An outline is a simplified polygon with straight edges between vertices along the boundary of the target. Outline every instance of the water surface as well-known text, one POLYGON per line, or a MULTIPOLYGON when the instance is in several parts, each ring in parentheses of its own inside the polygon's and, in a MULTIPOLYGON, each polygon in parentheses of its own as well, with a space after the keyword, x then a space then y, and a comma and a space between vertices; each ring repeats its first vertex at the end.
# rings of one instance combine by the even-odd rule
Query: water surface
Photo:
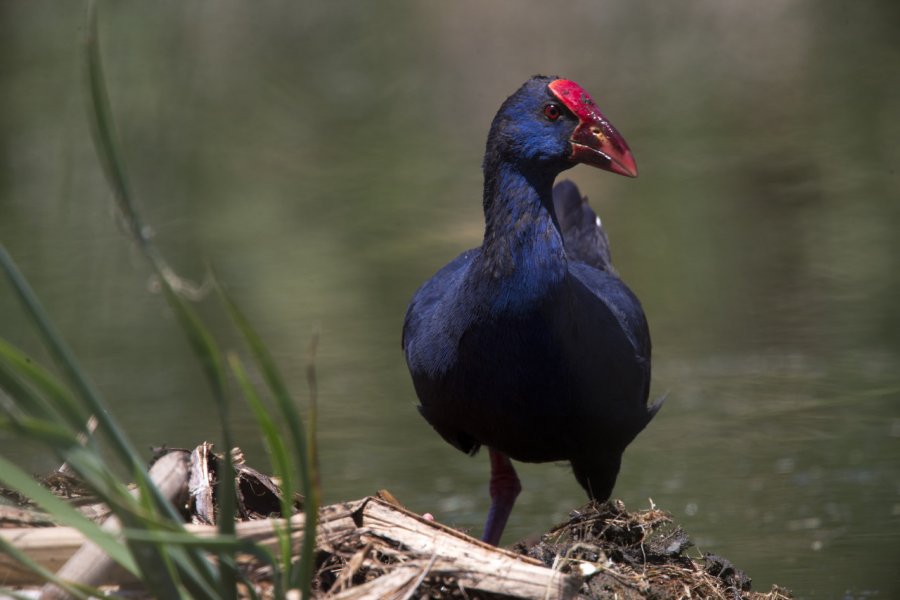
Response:
MULTIPOLYGON (((589 90, 635 151, 641 176, 632 181, 582 166, 568 173, 590 197, 609 230, 615 264, 645 305, 655 342, 653 395, 669 394, 662 413, 628 450, 615 494, 633 509, 655 502, 685 524, 701 551, 723 554, 754 577, 754 590, 781 583, 806 598, 888 598, 899 594, 896 566, 900 548, 900 265, 898 151, 900 108, 898 12, 893 3, 796 2, 715 2, 676 7, 653 2, 491 3, 322 3, 162 2, 149 6, 101 4, 101 34, 112 100, 135 189, 158 242, 182 274, 199 279, 210 261, 267 340, 298 396, 304 398, 306 347, 313 331, 319 332, 320 440, 325 501, 356 498, 386 487, 413 509, 478 533, 487 507, 487 458, 468 458, 445 444, 420 417, 398 343, 405 306, 416 287, 453 256, 481 242, 480 165, 487 127, 500 102, 534 72, 574 78, 589 90)), ((4 3, 0 41, 4 93, 0 97, 0 238, 19 263, 138 446, 182 445, 220 438, 201 374, 161 298, 150 291, 149 269, 119 229, 89 140, 78 43, 83 15, 78 5, 4 3)), ((585 500, 566 465, 522 465, 523 490, 504 541, 545 530, 585 500)), ((46 359, 5 282, 0 285, 0 335, 46 359)), ((237 409, 236 435, 253 465, 267 462, 247 410, 237 409)), ((1 449, 37 472, 54 466, 53 458, 3 439, 1 449)), ((228 345, 239 344, 214 299, 198 307, 228 345)))

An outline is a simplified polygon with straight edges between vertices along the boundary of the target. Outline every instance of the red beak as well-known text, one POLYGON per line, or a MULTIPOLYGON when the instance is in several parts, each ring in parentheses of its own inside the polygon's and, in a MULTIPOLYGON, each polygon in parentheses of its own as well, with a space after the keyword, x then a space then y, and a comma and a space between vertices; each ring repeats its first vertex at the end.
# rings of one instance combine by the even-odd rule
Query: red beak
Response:
POLYGON ((574 162, 587 164, 622 175, 633 177, 637 176, 636 162, 623 137, 602 114, 586 91, 577 84, 569 80, 559 79, 549 83, 549 90, 580 120, 570 138, 572 153, 569 158, 574 162))

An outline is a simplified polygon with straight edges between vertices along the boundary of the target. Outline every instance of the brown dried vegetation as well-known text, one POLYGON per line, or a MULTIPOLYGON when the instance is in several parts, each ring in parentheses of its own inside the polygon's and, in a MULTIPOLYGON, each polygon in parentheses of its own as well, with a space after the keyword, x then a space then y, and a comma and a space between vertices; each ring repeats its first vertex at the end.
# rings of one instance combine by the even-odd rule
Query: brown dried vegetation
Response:
MULTIPOLYGON (((323 507, 317 531, 317 569, 314 585, 314 597, 344 600, 368 598, 500 599, 529 598, 615 599, 620 600, 648 599, 785 600, 792 596, 777 586, 766 593, 752 592, 749 577, 724 558, 710 555, 690 557, 686 552, 692 545, 687 535, 666 513, 655 508, 628 513, 620 501, 588 505, 572 513, 569 520, 552 528, 534 544, 518 543, 511 549, 494 548, 444 525, 426 519, 402 507, 388 492, 380 492, 379 496, 323 507)), ((240 454, 235 454, 238 485, 238 534, 274 548, 278 538, 267 517, 278 516, 279 491, 272 479, 245 465, 240 454)), ((219 458, 203 443, 190 454, 190 495, 180 501, 190 531, 204 536, 206 527, 211 530, 217 513, 215 491, 219 458)), ((20 497, 18 507, 0 506, 0 535, 22 541, 19 547, 27 552, 27 532, 47 528, 48 520, 20 497)), ((105 514, 103 507, 92 504, 73 479, 58 475, 47 481, 49 487, 79 506, 81 511, 100 520, 105 514)), ((247 579, 261 597, 273 597, 271 567, 242 556, 239 562, 247 579)), ((75 534, 67 547, 68 528, 53 527, 52 549, 71 555, 83 541, 75 534)), ((7 584, 36 585, 22 569, 15 570, 6 557, 0 560, 0 575, 7 584)), ((128 590, 132 598, 141 594, 121 571, 111 570, 104 587, 112 592, 128 590)), ((303 513, 293 515, 294 532, 302 531, 303 513)), ((67 558, 56 555, 48 564, 58 564, 67 558)))

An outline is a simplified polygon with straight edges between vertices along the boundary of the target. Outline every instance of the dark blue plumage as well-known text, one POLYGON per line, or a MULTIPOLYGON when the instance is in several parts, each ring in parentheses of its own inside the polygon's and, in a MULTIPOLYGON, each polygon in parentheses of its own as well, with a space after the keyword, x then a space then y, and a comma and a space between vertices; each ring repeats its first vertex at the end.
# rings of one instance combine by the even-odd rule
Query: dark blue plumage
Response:
POLYGON ((564 179, 553 187, 553 205, 565 243, 567 256, 578 260, 601 270, 613 271, 608 239, 599 218, 590 207, 587 197, 583 197, 574 183, 564 179))
POLYGON ((484 539, 496 544, 520 487, 508 457, 527 462, 570 460, 576 477, 592 499, 605 500, 612 493, 623 450, 646 425, 659 407, 647 405, 650 376, 650 337, 640 302, 612 270, 606 236, 598 220, 573 183, 565 181, 552 188, 555 177, 579 161, 625 175, 636 175, 633 158, 624 141, 577 84, 556 78, 534 77, 506 100, 492 123, 483 164, 485 231, 482 247, 466 251, 440 270, 416 292, 407 311, 402 342, 424 418, 450 443, 470 455, 483 445, 491 449, 493 502, 484 539))

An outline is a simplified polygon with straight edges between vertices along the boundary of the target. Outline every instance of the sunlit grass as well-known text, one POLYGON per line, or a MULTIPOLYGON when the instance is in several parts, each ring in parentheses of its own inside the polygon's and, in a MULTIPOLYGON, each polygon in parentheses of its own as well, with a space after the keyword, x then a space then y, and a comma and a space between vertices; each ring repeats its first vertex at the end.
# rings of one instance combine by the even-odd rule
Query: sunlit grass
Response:
MULTIPOLYGON (((319 496, 315 456, 315 410, 311 407, 308 430, 266 347, 235 302, 219 285, 214 286, 247 345, 254 367, 260 371, 265 388, 258 390, 236 351, 223 351, 186 298, 200 295, 204 290, 178 277, 148 235, 148 229, 138 211, 118 142, 105 84, 98 38, 96 2, 88 3, 85 67, 94 145, 126 229, 158 277, 165 300, 174 314, 205 374, 220 421, 224 461, 220 475, 218 537, 196 537, 185 532, 180 514, 161 494, 147 474, 143 460, 107 408, 107 404, 80 365, 5 247, 0 243, 0 265, 53 360, 55 372, 0 338, 0 387, 8 397, 0 397, 0 427, 12 437, 38 442, 55 454, 122 523, 121 536, 100 528, 39 484, 18 467, 0 456, 0 482, 34 501, 59 523, 78 529, 124 569, 137 577, 155 598, 236 598, 241 575, 236 568, 236 553, 250 554, 273 567, 272 585, 278 598, 290 587, 309 597, 314 565, 315 530, 319 496), (237 491, 231 450, 233 444, 229 421, 234 381, 250 405, 282 486, 282 516, 291 516, 295 490, 305 495, 305 528, 299 561, 294 566, 289 519, 281 533, 281 552, 277 558, 264 548, 235 538, 234 518, 237 491), (117 473, 129 473, 141 493, 133 495, 117 473), (262 402, 265 395, 274 398, 277 412, 273 417, 262 402), (92 415, 98 423, 93 432, 87 424, 92 415), (276 423, 284 423, 287 443, 276 423), (100 453, 104 445, 112 451, 100 453)), ((93 590, 64 583, 0 539, 0 548, 49 581, 61 586, 76 597, 86 597, 93 590)), ((315 374, 311 361, 308 373, 312 407, 315 399, 315 374)))

